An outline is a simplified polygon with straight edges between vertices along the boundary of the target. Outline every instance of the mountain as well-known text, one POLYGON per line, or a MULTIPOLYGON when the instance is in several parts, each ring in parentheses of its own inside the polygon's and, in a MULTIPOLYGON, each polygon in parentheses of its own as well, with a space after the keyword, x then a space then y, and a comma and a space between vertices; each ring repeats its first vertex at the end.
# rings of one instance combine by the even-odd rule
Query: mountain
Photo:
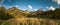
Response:
POLYGON ((18 17, 19 18, 23 18, 24 17, 22 12, 16 7, 14 7, 10 8, 7 12, 8 13, 11 15, 13 15, 16 19, 18 17))

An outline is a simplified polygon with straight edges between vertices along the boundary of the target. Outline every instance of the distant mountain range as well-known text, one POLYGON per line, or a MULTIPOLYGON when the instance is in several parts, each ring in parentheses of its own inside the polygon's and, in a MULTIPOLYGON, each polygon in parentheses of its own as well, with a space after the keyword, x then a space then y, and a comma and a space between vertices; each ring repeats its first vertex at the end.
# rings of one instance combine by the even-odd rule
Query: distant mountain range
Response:
POLYGON ((34 17, 39 18, 51 18, 60 19, 60 8, 56 8, 53 12, 52 10, 46 11, 44 11, 41 9, 36 10, 38 11, 30 12, 27 10, 24 11, 19 9, 16 7, 12 7, 8 9, 6 9, 6 8, 2 6, 1 8, 0 6, 0 19, 5 19, 14 18, 23 18, 28 17, 32 17, 36 18, 34 17), (3 17, 3 15, 4 15, 4 16, 3 17), (8 18, 6 18, 6 17, 7 17, 8 18))

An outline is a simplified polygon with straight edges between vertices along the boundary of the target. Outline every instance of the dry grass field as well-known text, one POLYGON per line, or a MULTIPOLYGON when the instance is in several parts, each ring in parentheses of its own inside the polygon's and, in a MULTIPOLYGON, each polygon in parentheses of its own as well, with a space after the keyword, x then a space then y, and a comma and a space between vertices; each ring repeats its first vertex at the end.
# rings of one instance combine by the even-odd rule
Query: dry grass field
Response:
POLYGON ((39 18, 41 19, 35 18, 20 18, 16 19, 11 19, 3 21, 0 21, 0 25, 60 25, 60 20, 49 19, 45 19, 39 18))

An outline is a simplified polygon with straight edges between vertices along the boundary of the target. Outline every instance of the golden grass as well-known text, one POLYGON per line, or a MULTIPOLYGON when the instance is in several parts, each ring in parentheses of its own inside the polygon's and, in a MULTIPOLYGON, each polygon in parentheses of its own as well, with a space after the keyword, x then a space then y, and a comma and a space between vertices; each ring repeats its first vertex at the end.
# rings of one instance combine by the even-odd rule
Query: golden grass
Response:
POLYGON ((39 18, 41 19, 35 18, 18 18, 16 19, 10 19, 5 21, 0 25, 3 25, 7 23, 7 22, 11 24, 9 25, 60 25, 60 20, 55 20, 49 19, 45 19, 39 18))

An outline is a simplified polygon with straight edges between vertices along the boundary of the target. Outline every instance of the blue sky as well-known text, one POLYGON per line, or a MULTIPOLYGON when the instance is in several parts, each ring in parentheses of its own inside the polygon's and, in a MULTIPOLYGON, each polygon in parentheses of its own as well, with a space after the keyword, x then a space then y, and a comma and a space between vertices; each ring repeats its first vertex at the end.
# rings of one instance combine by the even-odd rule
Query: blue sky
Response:
POLYGON ((48 10, 46 9, 52 7, 51 8, 51 9, 54 8, 60 7, 60 1, 59 3, 60 0, 0 0, 0 5, 3 5, 7 8, 9 8, 13 6, 17 7, 22 10, 24 10, 35 11, 41 8, 44 10, 48 10), (48 8, 46 8, 46 7, 47 7, 48 8))

